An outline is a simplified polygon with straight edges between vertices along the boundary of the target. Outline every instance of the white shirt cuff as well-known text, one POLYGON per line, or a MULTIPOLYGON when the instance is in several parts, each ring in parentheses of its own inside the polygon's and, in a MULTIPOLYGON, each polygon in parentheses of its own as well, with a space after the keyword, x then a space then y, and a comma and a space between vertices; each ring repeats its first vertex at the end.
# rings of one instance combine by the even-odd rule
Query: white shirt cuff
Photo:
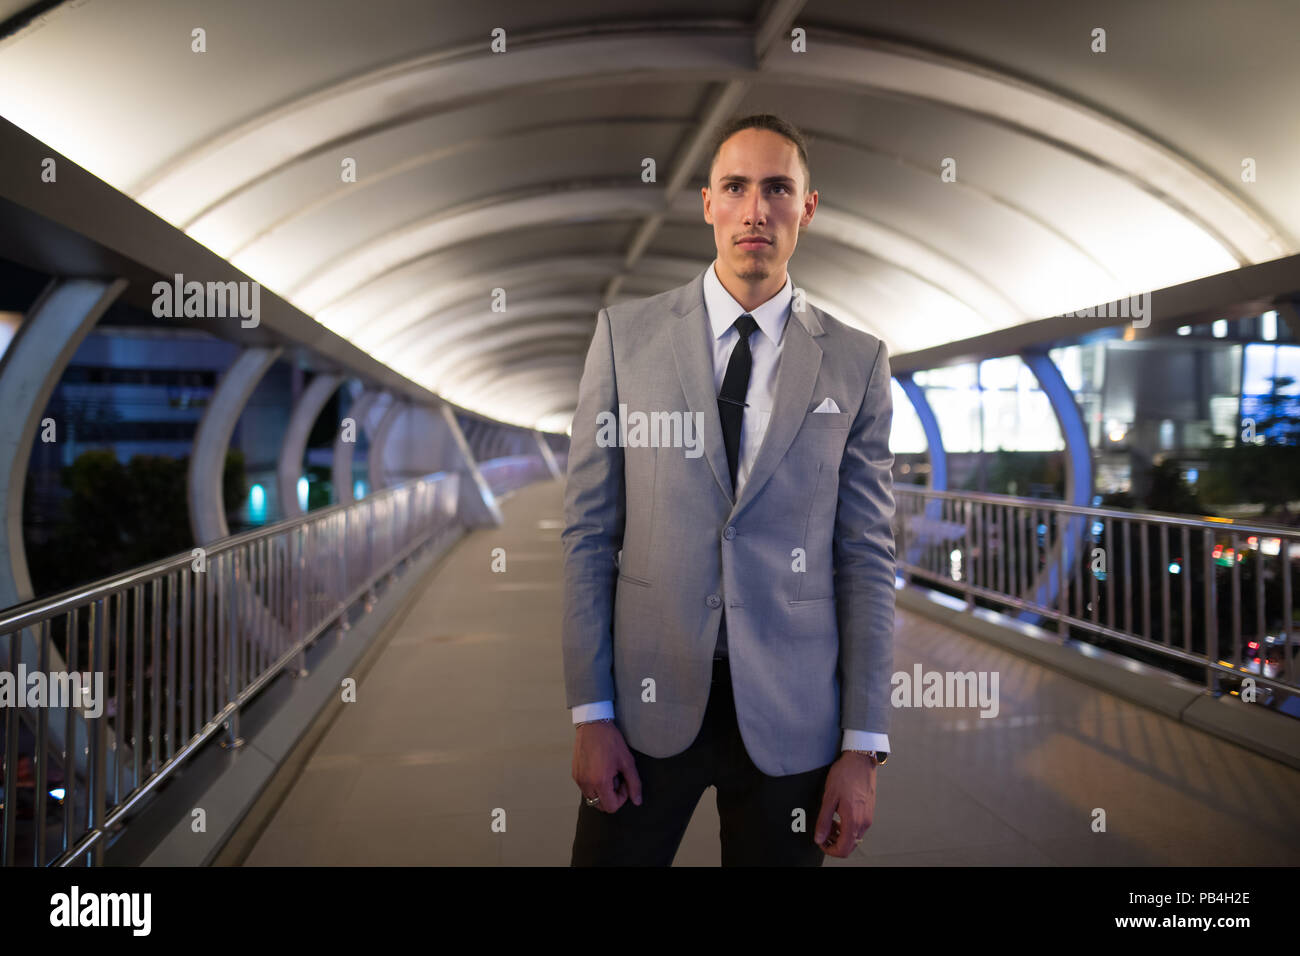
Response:
POLYGON ((845 729, 843 733, 842 750, 861 750, 891 752, 887 734, 845 729))
POLYGON ((572 710, 574 725, 586 721, 605 719, 614 717, 613 701, 608 700, 574 706, 572 710))

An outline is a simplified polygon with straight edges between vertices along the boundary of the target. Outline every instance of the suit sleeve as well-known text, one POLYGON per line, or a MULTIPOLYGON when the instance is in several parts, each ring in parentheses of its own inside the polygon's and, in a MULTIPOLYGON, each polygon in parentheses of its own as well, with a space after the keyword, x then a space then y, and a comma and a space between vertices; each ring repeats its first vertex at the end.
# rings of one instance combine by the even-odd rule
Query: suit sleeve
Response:
POLYGON ((617 419, 618 402, 611 329, 606 309, 600 310, 580 382, 577 406, 572 424, 564 502, 565 529, 562 535, 564 554, 564 602, 562 643, 568 708, 592 702, 615 700, 612 624, 614 591, 617 573, 616 556, 622 545, 625 515, 623 452, 616 442, 597 442, 603 411, 617 419))
POLYGON ((834 544, 836 605, 840 636, 841 720, 842 729, 887 734, 889 727, 895 603, 895 545, 891 522, 895 508, 892 474, 894 456, 888 447, 892 420, 891 374, 887 349, 880 341, 862 404, 854 419, 841 462, 834 544))

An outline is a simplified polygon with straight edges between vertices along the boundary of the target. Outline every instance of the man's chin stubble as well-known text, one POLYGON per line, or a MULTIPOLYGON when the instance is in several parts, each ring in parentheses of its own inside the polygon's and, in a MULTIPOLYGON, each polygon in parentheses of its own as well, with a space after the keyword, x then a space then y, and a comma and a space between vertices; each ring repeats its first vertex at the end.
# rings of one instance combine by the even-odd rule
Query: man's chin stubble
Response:
POLYGON ((736 275, 743 280, 748 281, 766 280, 770 274, 770 270, 765 263, 760 260, 754 261, 746 262, 736 270, 736 275))

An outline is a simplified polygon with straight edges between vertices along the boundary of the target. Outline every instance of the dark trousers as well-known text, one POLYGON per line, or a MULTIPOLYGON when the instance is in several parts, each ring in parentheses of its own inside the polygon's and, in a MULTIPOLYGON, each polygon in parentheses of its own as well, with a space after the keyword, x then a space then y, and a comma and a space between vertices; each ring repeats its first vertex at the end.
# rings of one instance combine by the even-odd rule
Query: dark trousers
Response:
POLYGON ((739 731, 727 661, 714 661, 714 677, 702 727, 692 745, 680 754, 657 759, 630 748, 642 783, 642 804, 638 807, 628 799, 613 815, 587 806, 581 796, 571 866, 625 865, 670 866, 700 797, 709 785, 716 786, 723 866, 821 866, 825 853, 812 840, 830 765, 804 773, 779 777, 767 776, 755 766, 746 751, 739 731), (801 829, 796 831, 796 809, 803 809, 801 829))

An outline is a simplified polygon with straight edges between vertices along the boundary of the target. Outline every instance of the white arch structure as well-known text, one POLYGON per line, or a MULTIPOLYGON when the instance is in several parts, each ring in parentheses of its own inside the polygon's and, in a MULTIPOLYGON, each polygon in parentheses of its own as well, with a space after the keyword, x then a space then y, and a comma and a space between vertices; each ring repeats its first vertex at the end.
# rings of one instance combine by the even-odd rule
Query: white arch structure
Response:
MULTIPOLYGON (((118 163, 109 181, 404 375, 461 405, 523 425, 575 386, 573 362, 531 360, 508 364, 547 336, 560 336, 579 359, 581 332, 624 286, 645 276, 656 289, 681 284, 703 265, 699 256, 665 256, 650 244, 660 230, 703 225, 693 184, 699 182, 711 129, 758 88, 846 96, 934 111, 1054 163, 1053 174, 1085 176, 1107 203, 1134 208, 1167 249, 1164 271, 1146 274, 1105 251, 1075 223, 1046 215, 1017 190, 960 172, 941 201, 993 228, 1014 230, 1026 253, 1018 270, 992 273, 973 249, 887 216, 868 215, 828 195, 804 239, 863 265, 858 271, 808 269, 804 287, 812 299, 846 321, 881 335, 896 355, 1152 288, 1177 274, 1182 281, 1297 252, 1297 241, 1280 220, 1231 185, 1231 170, 1214 170, 1110 111, 987 64, 881 36, 809 27, 809 54, 792 53, 784 40, 805 5, 787 1, 769 6, 759 22, 630 23, 512 34, 507 65, 480 43, 435 50, 340 76, 202 137, 154 167, 118 163), (467 201, 412 202, 402 218, 377 229, 357 210, 382 205, 388 190, 454 162, 526 146, 557 126, 524 116, 448 137, 468 115, 504 113, 518 97, 557 93, 577 97, 667 83, 713 85, 674 154, 661 160, 656 183, 641 182, 637 171, 611 166, 604 176, 547 177, 540 183, 478 183, 467 201), (507 263, 468 265, 461 253, 523 235, 621 225, 632 230, 630 242, 589 252, 537 247, 507 263), (324 174, 353 153, 364 172, 354 183, 324 174), (513 304, 503 315, 490 313, 490 289, 506 288, 513 304), (348 223, 344 235, 318 228, 332 216, 348 223)), ((841 182, 853 183, 851 165, 873 164, 913 191, 938 180, 942 157, 887 150, 860 129, 828 124, 808 128, 813 142, 842 161, 831 168, 841 182)), ((576 144, 610 122, 634 140, 644 128, 684 123, 646 108, 643 116, 581 115, 565 118, 576 144)), ((60 147, 51 97, 38 92, 28 103, 0 103, 35 134, 60 147)), ((16 41, 16 49, 60 28, 75 32, 79 13, 74 11, 16 41)), ((96 173, 95 156, 69 153, 96 173)))

